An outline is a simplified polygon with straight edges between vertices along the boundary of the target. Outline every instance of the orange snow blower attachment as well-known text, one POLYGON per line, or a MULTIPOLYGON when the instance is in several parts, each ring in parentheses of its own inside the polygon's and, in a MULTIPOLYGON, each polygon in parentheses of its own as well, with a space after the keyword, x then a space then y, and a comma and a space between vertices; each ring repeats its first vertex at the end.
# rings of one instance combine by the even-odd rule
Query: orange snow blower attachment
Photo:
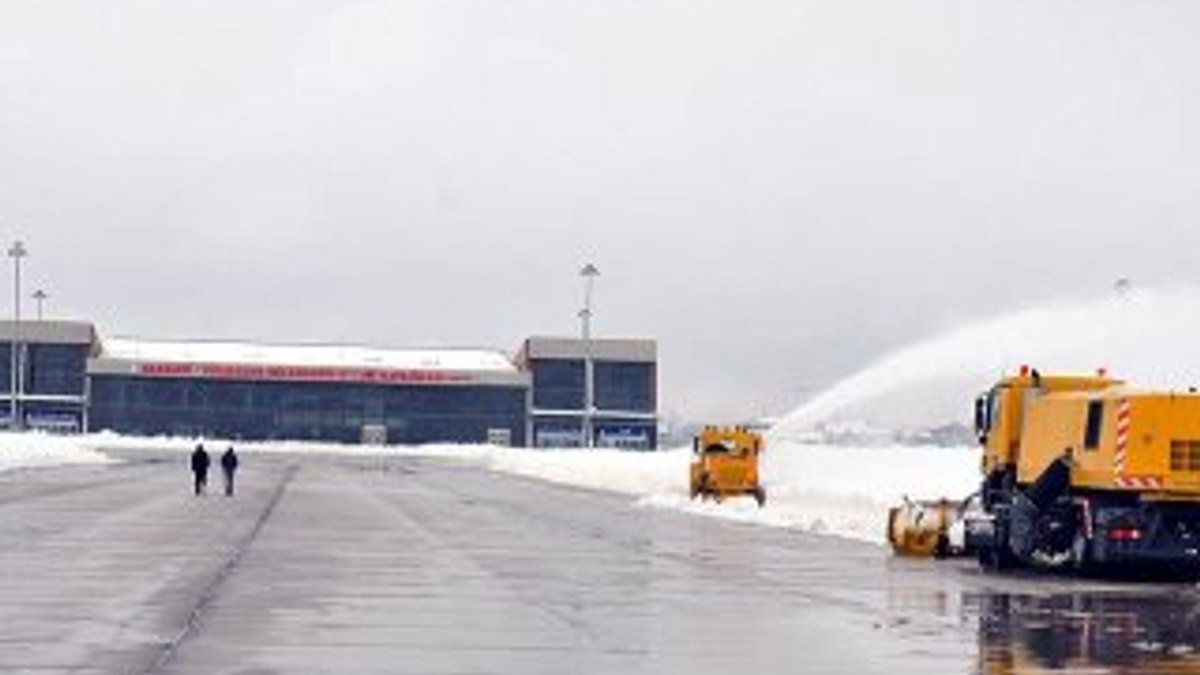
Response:
POLYGON ((912 501, 906 498, 901 506, 889 508, 887 532, 888 540, 897 555, 908 557, 930 557, 941 558, 965 554, 963 538, 963 515, 967 503, 944 499, 912 501))

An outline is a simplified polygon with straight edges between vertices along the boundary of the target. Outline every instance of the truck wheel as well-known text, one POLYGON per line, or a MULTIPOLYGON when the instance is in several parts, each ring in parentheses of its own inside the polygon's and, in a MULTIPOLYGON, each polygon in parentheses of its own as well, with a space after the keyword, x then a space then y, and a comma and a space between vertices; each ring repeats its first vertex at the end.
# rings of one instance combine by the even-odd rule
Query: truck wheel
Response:
POLYGON ((753 494, 759 508, 761 508, 765 505, 766 501, 766 497, 765 490, 760 487, 756 487, 753 494))

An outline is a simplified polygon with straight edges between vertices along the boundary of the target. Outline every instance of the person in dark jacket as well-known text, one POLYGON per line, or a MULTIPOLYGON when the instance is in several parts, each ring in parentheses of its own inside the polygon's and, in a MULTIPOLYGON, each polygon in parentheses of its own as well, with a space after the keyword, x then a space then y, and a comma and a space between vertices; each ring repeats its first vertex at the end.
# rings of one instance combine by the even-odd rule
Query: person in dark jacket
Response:
POLYGON ((238 458, 232 446, 229 446, 221 458, 221 466, 223 471, 225 492, 225 496, 232 496, 234 491, 234 479, 235 473, 238 467, 238 458))
POLYGON ((210 458, 202 443, 198 444, 191 456, 191 468, 194 475, 194 491, 197 496, 203 494, 207 483, 207 475, 210 464, 210 458))

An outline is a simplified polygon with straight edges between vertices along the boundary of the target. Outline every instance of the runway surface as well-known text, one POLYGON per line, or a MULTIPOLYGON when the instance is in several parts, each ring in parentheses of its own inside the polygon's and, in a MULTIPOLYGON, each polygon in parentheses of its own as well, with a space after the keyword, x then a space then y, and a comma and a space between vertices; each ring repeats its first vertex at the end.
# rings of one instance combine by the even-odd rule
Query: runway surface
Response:
POLYGON ((1200 669, 1200 593, 1189 584, 1127 584, 980 573, 970 561, 899 561, 877 546, 636 506, 627 497, 578 490, 433 460, 409 458, 336 458, 244 453, 237 495, 192 497, 185 456, 133 452, 115 465, 24 471, 0 476, 0 672, 169 674, 372 673, 1018 673, 1060 668, 1098 672, 1187 672, 1200 669))

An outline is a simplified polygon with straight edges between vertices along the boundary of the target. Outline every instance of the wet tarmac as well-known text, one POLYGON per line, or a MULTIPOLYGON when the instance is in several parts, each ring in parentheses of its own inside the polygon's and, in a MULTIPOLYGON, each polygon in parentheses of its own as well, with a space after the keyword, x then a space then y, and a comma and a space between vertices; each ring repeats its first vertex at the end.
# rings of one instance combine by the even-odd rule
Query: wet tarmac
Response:
POLYGON ((265 675, 271 673, 873 673, 1200 672, 1200 591, 1191 584, 1123 583, 981 572, 968 560, 929 562, 894 559, 878 546, 633 506, 621 496, 582 491, 428 460, 310 458, 244 455, 238 495, 192 498, 184 457, 133 454, 125 464, 22 472, 0 476, 0 673, 144 673, 265 675))

